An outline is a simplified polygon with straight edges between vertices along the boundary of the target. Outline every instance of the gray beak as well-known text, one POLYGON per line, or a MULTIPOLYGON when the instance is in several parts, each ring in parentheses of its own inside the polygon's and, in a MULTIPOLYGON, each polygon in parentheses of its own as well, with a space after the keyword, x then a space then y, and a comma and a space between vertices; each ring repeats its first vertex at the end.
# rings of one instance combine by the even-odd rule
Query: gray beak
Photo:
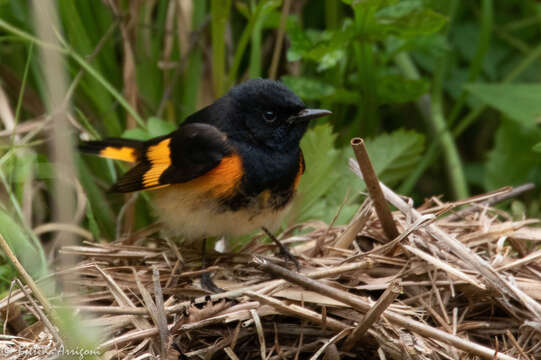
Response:
POLYGON ((297 114, 288 118, 288 122, 290 123, 301 122, 307 122, 307 121, 321 117, 332 114, 332 112, 328 110, 320 109, 306 109, 302 110, 297 114))

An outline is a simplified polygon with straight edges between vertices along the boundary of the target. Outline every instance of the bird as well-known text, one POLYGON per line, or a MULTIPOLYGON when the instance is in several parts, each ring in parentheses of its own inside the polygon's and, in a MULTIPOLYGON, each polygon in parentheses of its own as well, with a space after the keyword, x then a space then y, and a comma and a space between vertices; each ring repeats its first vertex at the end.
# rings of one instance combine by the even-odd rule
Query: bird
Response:
MULTIPOLYGON (((280 81, 259 78, 248 80, 234 87, 211 104, 190 115, 171 133, 144 141, 121 138, 110 138, 103 140, 82 142, 79 146, 81 152, 136 164, 110 188, 109 192, 126 193, 152 189, 154 211, 169 232, 181 236, 188 241, 203 240, 203 254, 208 237, 245 235, 262 228, 280 247, 282 252, 298 264, 281 243, 272 236, 272 231, 276 229, 291 206, 306 166, 300 142, 307 129, 310 120, 331 114, 329 110, 307 108, 304 102, 280 81)), ((206 287, 214 291, 218 290, 209 278, 204 278, 206 287)))

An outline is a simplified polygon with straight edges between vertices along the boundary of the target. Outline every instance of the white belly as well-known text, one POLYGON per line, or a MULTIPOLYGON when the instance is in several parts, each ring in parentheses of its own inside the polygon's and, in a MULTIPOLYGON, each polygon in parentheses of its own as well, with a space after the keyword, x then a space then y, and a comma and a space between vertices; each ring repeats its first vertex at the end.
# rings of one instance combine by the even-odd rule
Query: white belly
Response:
POLYGON ((254 205, 249 209, 244 209, 236 211, 223 211, 217 202, 199 194, 184 190, 181 186, 173 186, 153 191, 154 199, 154 207, 157 215, 169 230, 175 235, 183 235, 187 241, 194 241, 205 237, 218 236, 237 236, 247 234, 264 226, 272 231, 278 228, 289 206, 277 211, 273 209, 254 205))

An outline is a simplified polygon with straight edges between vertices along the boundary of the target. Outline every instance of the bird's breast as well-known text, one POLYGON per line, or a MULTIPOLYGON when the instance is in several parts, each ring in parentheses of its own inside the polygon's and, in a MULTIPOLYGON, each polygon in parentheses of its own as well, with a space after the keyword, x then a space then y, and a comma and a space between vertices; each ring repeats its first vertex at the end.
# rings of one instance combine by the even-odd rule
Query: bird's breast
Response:
POLYGON ((269 209, 279 210, 283 208, 291 201, 294 196, 301 176, 303 171, 302 156, 299 149, 286 153, 280 153, 272 152, 260 149, 241 149, 238 150, 242 158, 244 174, 239 184, 239 188, 234 195, 222 198, 222 203, 225 210, 236 210, 247 207, 264 210, 269 209))

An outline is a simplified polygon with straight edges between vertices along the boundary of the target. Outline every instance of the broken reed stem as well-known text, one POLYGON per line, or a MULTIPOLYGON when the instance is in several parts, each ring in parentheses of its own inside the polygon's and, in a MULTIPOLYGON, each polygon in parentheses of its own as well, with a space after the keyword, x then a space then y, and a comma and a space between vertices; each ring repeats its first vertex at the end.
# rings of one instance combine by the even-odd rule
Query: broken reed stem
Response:
POLYGON ((292 304, 287 304, 270 296, 263 295, 252 291, 247 291, 245 295, 263 304, 271 306, 280 312, 294 316, 297 316, 305 320, 324 326, 326 326, 331 329, 340 331, 347 328, 349 326, 333 318, 327 317, 324 323, 322 315, 303 307, 292 304))
POLYGON ((357 342, 363 337, 366 332, 380 317, 383 313, 399 295, 402 291, 402 289, 397 278, 390 283, 388 287, 362 319, 359 324, 347 338, 343 346, 343 351, 350 351, 357 342))
MULTIPOLYGON (((53 121, 50 136, 49 147, 52 157, 56 175, 53 180, 54 189, 52 198, 54 223, 74 224, 75 202, 74 191, 65 185, 65 179, 71 180, 76 178, 74 164, 71 126, 67 115, 70 109, 69 103, 64 100, 68 92, 64 58, 63 53, 43 46, 40 50, 40 64, 43 75, 46 105, 53 121)), ((37 36, 44 42, 58 46, 62 45, 57 31, 61 29, 59 17, 55 1, 50 0, 32 1, 33 18, 37 36)), ((57 236, 54 241, 59 247, 75 245, 76 241, 74 235, 63 230, 57 236)), ((70 255, 59 257, 59 268, 69 268, 75 266, 77 262, 76 256, 70 255)), ((63 280, 62 288, 69 292, 77 292, 76 281, 71 282, 63 280)), ((76 272, 69 275, 77 276, 76 272)))
MULTIPOLYGON (((281 278, 291 283, 301 286, 306 289, 314 291, 349 305, 356 310, 362 313, 368 312, 371 307, 367 302, 355 295, 346 291, 335 288, 320 282, 268 262, 260 258, 254 258, 254 265, 262 271, 281 278)), ((500 353, 495 353, 494 350, 438 329, 434 328, 423 323, 392 312, 386 312, 385 317, 390 323, 407 329, 418 334, 449 344, 457 348, 470 353, 475 354, 487 359, 516 360, 516 358, 500 353)))
POLYGON ((280 25, 277 32, 277 35, 269 72, 269 78, 274 80, 276 77, 278 66, 283 45, 283 41, 285 33, 287 18, 289 14, 291 5, 291 0, 284 0, 280 20, 280 25))
POLYGON ((494 196, 485 201, 478 203, 473 203, 468 207, 458 211, 446 217, 446 220, 451 221, 457 220, 475 211, 476 205, 481 206, 485 206, 489 207, 503 201, 517 197, 524 193, 535 189, 535 184, 531 183, 527 183, 512 188, 511 190, 500 195, 494 196))
POLYGON ((364 228, 370 217, 372 209, 372 203, 370 199, 366 199, 361 206, 358 216, 354 217, 344 232, 339 236, 335 242, 335 247, 341 249, 349 249, 349 248, 355 239, 358 233, 364 228))
POLYGON ((373 201, 377 216, 387 237, 388 241, 390 241, 397 237, 399 233, 389 208, 379 184, 379 181, 369 158, 363 139, 359 138, 352 138, 351 144, 368 190, 369 194, 373 201))
POLYGON ((152 277, 154 288, 155 299, 155 303, 157 311, 157 325, 159 329, 160 341, 160 353, 162 359, 166 359, 168 346, 169 333, 167 319, 165 312, 164 302, 162 290, 160 282, 160 277, 158 268, 155 266, 153 266, 153 272, 152 277))
POLYGON ((15 280, 19 287, 31 304, 35 310, 38 314, 45 327, 49 330, 51 334, 57 343, 58 344, 63 344, 63 340, 57 330, 44 312, 38 305, 27 291, 21 281, 17 277, 15 280))
POLYGON ((12 263, 21 277, 31 290, 34 295, 40 304, 42 305, 45 312, 48 316, 52 318, 55 323, 57 319, 56 313, 48 300, 43 294, 37 285, 32 278, 26 271, 15 255, 2 235, 0 233, 0 246, 12 263))

